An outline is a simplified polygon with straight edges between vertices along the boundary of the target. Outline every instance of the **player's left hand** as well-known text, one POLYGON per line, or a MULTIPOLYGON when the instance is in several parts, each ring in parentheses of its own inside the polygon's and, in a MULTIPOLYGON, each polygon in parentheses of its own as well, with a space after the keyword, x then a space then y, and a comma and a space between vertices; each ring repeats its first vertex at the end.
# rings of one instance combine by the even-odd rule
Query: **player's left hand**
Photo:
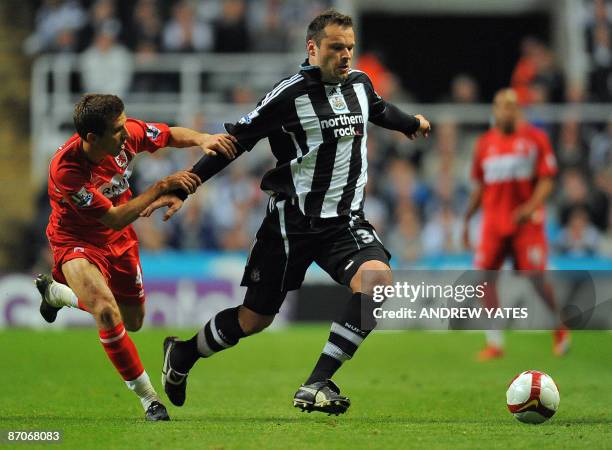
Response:
POLYGON ((234 136, 227 134, 214 134, 205 136, 200 146, 206 155, 213 156, 220 154, 231 160, 235 159, 238 152, 236 146, 237 140, 234 136))
POLYGON ((419 120, 420 124, 420 125, 416 132, 410 135, 408 135, 408 138, 412 140, 419 136, 420 135, 424 137, 428 137, 431 131, 431 126, 428 120, 423 116, 419 114, 415 115, 415 117, 419 120))
POLYGON ((528 222, 531 218, 533 214, 532 208, 528 205, 521 205, 514 211, 513 216, 514 223, 518 224, 522 224, 528 222))
POLYGON ((178 197, 172 194, 164 194, 158 198, 140 213, 140 217, 149 217, 156 210, 163 207, 168 207, 168 209, 164 215, 163 221, 169 220, 182 206, 184 202, 178 197))

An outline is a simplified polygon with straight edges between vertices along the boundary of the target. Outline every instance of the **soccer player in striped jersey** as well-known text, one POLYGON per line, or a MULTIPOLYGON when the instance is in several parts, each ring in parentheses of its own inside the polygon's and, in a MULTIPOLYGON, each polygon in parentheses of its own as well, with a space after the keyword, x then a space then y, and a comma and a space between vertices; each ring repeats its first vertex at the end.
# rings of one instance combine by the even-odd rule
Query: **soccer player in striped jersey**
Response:
MULTIPOLYGON (((374 285, 385 285, 391 281, 390 256, 373 227, 363 215, 364 193, 367 177, 367 122, 404 133, 409 138, 429 135, 430 124, 422 115, 412 116, 402 112, 377 94, 367 74, 351 68, 355 40, 351 18, 330 9, 317 17, 309 25, 306 38, 308 56, 298 73, 281 81, 258 104, 256 108, 234 124, 226 124, 227 131, 237 139, 239 152, 250 151, 260 139, 267 138, 278 164, 263 177, 262 189, 270 194, 267 214, 258 232, 245 268, 242 284, 248 287, 243 305, 221 311, 189 340, 181 341, 174 337, 167 338, 164 344, 163 384, 170 399, 175 405, 182 405, 185 400, 187 374, 198 359, 210 357, 237 344, 239 340, 262 330, 271 324, 289 290, 299 289, 309 265, 316 261, 334 280, 350 289, 351 293, 344 312, 333 322, 328 340, 311 373, 294 396, 294 406, 304 410, 340 414, 346 411, 351 402, 330 379, 344 362, 350 359, 374 327, 372 290, 374 285)), ((204 182, 229 164, 228 160, 204 157, 192 169, 204 182)), ((144 216, 170 199, 167 195, 145 210, 144 216)))

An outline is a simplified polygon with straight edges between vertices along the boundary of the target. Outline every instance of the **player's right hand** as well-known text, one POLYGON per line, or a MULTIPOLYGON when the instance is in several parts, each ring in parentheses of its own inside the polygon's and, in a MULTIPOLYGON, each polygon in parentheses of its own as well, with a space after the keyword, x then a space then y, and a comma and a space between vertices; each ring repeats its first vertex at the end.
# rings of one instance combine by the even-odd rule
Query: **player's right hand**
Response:
POLYGON ((228 159, 232 160, 235 159, 238 153, 236 146, 237 140, 234 136, 227 134, 214 134, 212 135, 206 135, 206 136, 200 146, 206 155, 215 156, 220 153, 228 159))
POLYGON ((164 215, 163 221, 169 220, 182 206, 184 202, 178 197, 173 194, 164 194, 158 198, 140 213, 140 217, 149 217, 156 210, 163 207, 168 207, 168 209, 164 215))
POLYGON ((164 194, 177 189, 181 189, 190 194, 194 193, 198 186, 202 184, 201 180, 195 173, 188 171, 180 171, 164 178, 160 181, 162 193, 164 194))

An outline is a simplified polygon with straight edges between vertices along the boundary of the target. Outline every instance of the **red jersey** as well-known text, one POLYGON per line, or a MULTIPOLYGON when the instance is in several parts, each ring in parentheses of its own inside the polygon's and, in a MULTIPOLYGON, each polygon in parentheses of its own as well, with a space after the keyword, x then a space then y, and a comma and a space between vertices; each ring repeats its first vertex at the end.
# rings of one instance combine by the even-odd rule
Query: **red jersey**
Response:
MULTIPOLYGON (((499 236, 506 236, 517 232, 517 227, 513 220, 513 213, 518 207, 530 199, 539 178, 553 176, 557 173, 556 160, 549 140, 544 132, 529 124, 520 124, 513 134, 505 135, 495 127, 489 130, 478 140, 472 167, 472 177, 483 185, 482 205, 483 211, 483 230, 494 232, 499 236)), ((544 222, 544 208, 542 207, 534 215, 526 227, 542 227, 544 222)))
POLYGON ((101 247, 113 242, 125 233, 131 233, 131 226, 118 231, 108 228, 98 220, 113 206, 117 206, 128 202, 132 196, 128 180, 132 172, 134 159, 137 153, 144 151, 153 152, 168 145, 170 134, 169 128, 166 124, 148 123, 133 119, 127 119, 126 125, 129 135, 122 150, 118 156, 107 156, 98 164, 91 163, 83 153, 82 140, 77 133, 57 150, 50 163, 48 181, 48 193, 52 210, 47 228, 47 237, 52 245, 74 244, 85 242, 101 247))

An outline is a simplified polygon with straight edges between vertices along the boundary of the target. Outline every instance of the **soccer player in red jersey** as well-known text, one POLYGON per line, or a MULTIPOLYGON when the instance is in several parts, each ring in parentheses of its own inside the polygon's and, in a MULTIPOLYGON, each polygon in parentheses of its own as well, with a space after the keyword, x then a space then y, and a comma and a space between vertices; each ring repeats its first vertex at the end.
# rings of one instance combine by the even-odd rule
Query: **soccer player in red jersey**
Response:
MULTIPOLYGON (((557 172, 555 157, 546 134, 523 120, 515 91, 511 89, 502 89, 495 96, 493 107, 495 126, 484 134, 477 143, 472 168, 472 177, 476 185, 471 195, 464 221, 464 244, 470 248, 468 225, 471 218, 481 206, 483 210, 481 234, 474 261, 476 268, 480 270, 495 271, 499 270, 507 256, 512 256, 515 270, 530 271, 529 278, 537 292, 551 311, 557 310, 552 287, 545 281, 543 272, 547 263, 547 244, 544 226, 544 204, 554 187, 554 177, 557 172)), ((485 360, 503 356, 503 344, 501 330, 488 330, 487 335, 487 346, 479 355, 479 359, 485 360)), ((554 353, 562 356, 569 348, 569 331, 560 325, 554 333, 554 353)), ((487 307, 499 307, 497 294, 495 279, 489 281, 484 299, 487 307)))
MULTIPOLYGON (((166 146, 181 148, 199 146, 209 155, 219 153, 231 159, 235 156, 234 138, 227 135, 209 135, 185 128, 168 126, 161 123, 149 123, 126 117, 122 100, 114 95, 86 94, 74 107, 74 122, 77 132, 54 154, 49 167, 48 192, 52 209, 46 233, 54 256, 53 279, 42 274, 35 280, 42 297, 40 312, 48 322, 53 322, 62 306, 76 307, 91 313, 97 324, 100 340, 109 358, 130 389, 140 397, 147 420, 169 420, 166 409, 161 403, 140 360, 137 350, 126 330, 137 331, 143 325, 145 297, 139 258, 137 237, 131 224, 147 206, 167 192, 180 188, 193 193, 201 182, 197 175, 187 171, 181 171, 160 180, 139 196, 132 198, 128 179, 132 171, 135 156, 142 151, 154 152, 166 146)), ((182 202, 173 197, 166 205, 172 210, 180 208, 182 202)))

